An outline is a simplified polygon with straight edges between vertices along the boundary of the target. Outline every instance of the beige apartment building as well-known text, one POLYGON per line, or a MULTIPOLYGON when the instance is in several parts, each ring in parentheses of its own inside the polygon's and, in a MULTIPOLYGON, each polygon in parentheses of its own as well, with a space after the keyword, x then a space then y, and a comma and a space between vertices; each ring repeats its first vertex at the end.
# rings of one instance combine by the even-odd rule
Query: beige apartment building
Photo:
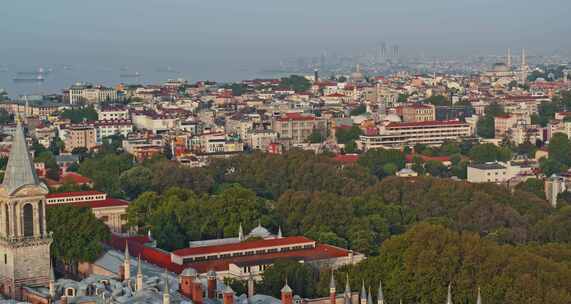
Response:
POLYGON ((89 150, 94 149, 97 145, 97 132, 94 126, 71 126, 66 129, 65 144, 65 151, 70 152, 76 148, 85 148, 89 150))

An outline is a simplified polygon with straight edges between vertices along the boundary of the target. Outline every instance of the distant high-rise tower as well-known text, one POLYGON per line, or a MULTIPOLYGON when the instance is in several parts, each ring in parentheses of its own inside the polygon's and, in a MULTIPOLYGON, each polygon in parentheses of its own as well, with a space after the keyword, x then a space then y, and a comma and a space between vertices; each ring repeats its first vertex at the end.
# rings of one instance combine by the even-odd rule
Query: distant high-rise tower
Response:
POLYGON ((398 45, 394 45, 393 48, 393 54, 392 54, 394 58, 398 58, 400 55, 400 50, 398 45))
POLYGON ((510 69, 512 66, 511 49, 509 48, 508 47, 507 52, 506 64, 510 69))
POLYGON ((522 49, 521 60, 521 83, 525 84, 527 81, 528 72, 528 68, 526 58, 526 54, 525 49, 526 48, 522 49))
POLYGON ((386 58, 387 52, 387 47, 385 42, 381 42, 379 52, 379 56, 382 58, 386 58))

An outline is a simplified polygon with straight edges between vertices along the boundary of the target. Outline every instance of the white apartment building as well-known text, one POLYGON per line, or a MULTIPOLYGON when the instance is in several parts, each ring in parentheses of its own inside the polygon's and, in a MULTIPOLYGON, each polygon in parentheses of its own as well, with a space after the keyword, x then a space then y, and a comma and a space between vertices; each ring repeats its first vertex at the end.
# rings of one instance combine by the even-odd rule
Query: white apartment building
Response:
POLYGON ((176 128, 178 124, 178 119, 175 117, 159 114, 155 112, 147 111, 134 111, 131 115, 133 124, 136 128, 141 129, 149 130, 156 134, 172 129, 176 128))
POLYGON ((100 120, 95 122, 94 125, 96 129, 96 136, 98 144, 102 144, 104 138, 114 135, 121 135, 126 139, 129 133, 133 132, 133 125, 132 121, 127 119, 128 120, 100 120))
POLYGON ((108 101, 110 102, 119 100, 118 99, 117 89, 109 88, 102 86, 93 86, 88 84, 78 83, 69 89, 69 102, 73 105, 85 103, 96 103, 108 101))
POLYGON ((98 116, 98 120, 104 120, 108 121, 115 120, 126 120, 130 119, 129 112, 127 108, 118 106, 115 106, 111 107, 106 107, 99 109, 97 109, 98 116))
POLYGON ((434 145, 439 145, 446 141, 457 140, 471 135, 471 129, 469 124, 455 120, 447 121, 428 121, 408 123, 402 123, 392 122, 379 128, 379 134, 370 136, 366 135, 361 136, 357 142, 359 149, 366 151, 370 149, 380 148, 391 149, 399 149, 407 146, 411 147, 417 144, 434 145))

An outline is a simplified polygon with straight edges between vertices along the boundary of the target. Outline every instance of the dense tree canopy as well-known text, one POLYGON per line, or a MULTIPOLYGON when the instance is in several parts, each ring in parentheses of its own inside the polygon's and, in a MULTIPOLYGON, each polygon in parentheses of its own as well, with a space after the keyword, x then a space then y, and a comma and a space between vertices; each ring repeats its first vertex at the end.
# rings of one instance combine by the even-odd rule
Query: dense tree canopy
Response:
POLYGON ((299 93, 300 92, 305 92, 309 90, 311 86, 311 84, 309 80, 302 76, 296 75, 290 75, 292 76, 282 78, 279 86, 282 88, 286 88, 294 91, 299 93))
POLYGON ((94 121, 98 119, 98 115, 96 111, 93 106, 87 106, 87 107, 68 109, 65 110, 59 115, 63 118, 70 119, 72 123, 79 123, 84 121, 94 121))
POLYGON ((108 227, 94 216, 90 209, 77 207, 69 205, 53 206, 47 208, 47 230, 53 232, 53 237, 54 241, 51 248, 52 255, 59 261, 68 266, 72 266, 78 262, 92 262, 96 260, 103 251, 103 246, 101 242, 109 239, 110 235, 108 227))

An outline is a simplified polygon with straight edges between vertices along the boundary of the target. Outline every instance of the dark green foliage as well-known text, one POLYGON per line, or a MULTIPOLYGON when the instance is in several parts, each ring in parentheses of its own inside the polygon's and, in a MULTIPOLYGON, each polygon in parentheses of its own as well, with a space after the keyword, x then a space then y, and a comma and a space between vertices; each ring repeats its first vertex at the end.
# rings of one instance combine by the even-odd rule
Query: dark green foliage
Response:
POLYGON ((544 181, 534 178, 530 179, 528 179, 524 182, 521 183, 516 186, 516 190, 517 189, 521 191, 524 191, 535 194, 538 198, 545 199, 544 185, 544 181))
POLYGON ((366 113, 366 106, 363 104, 362 104, 357 107, 351 110, 350 115, 353 116, 357 116, 366 113))
POLYGON ((98 119, 98 115, 96 111, 93 106, 89 106, 85 107, 72 109, 67 109, 62 112, 59 116, 65 119, 70 119, 72 123, 79 123, 85 121, 94 121, 98 119))
POLYGON ((366 286, 377 286, 380 279, 383 283, 385 302, 396 303, 401 300, 406 303, 442 303, 446 301, 447 285, 452 283, 453 303, 475 303, 477 289, 481 288, 483 303, 520 303, 530 301, 537 301, 547 303, 568 303, 571 299, 571 285, 560 282, 571 275, 571 270, 568 257, 571 250, 570 246, 552 246, 532 247, 499 245, 483 239, 477 234, 465 232, 461 234, 438 225, 418 224, 401 236, 391 238, 382 245, 379 256, 368 259, 354 267, 347 267, 340 271, 349 271, 351 282, 365 282, 366 286))
POLYGON ((15 120, 14 119, 13 115, 9 114, 6 110, 2 109, 0 109, 0 124, 6 124, 11 123, 15 120))
POLYGON ((305 92, 309 90, 311 86, 311 84, 309 80, 302 76, 296 75, 290 75, 292 76, 282 78, 279 86, 282 88, 286 88, 294 91, 298 93, 301 92, 305 92))
POLYGON ((122 173, 133 166, 133 162, 132 157, 126 154, 122 154, 118 155, 110 153, 101 153, 91 158, 87 159, 80 164, 79 173, 94 180, 94 188, 107 193, 112 197, 122 197, 125 195, 121 190, 121 183, 119 178, 122 173))
POLYGON ((361 134, 362 136, 362 130, 357 126, 353 126, 350 128, 337 128, 335 131, 335 135, 338 143, 348 145, 346 144, 353 143, 358 139, 361 134))
POLYGON ((481 137, 486 138, 494 138, 495 134, 495 126, 494 119, 492 116, 486 115, 479 119, 477 123, 476 130, 476 134, 481 137))
POLYGON ((316 294, 316 287, 315 285, 317 274, 315 269, 308 265, 299 263, 295 261, 285 260, 278 260, 268 269, 263 272, 263 283, 259 286, 259 290, 264 294, 270 295, 280 299, 280 291, 284 286, 287 278, 287 283, 292 289, 294 294, 306 298, 313 298, 316 294))
POLYGON ((405 156, 401 151, 395 150, 376 149, 372 149, 361 155, 358 161, 358 164, 369 170, 370 173, 380 178, 390 175, 396 171, 404 168, 405 162, 405 156))
POLYGON ((62 206, 54 206, 47 208, 47 230, 53 232, 53 237, 54 241, 51 248, 51 252, 54 257, 66 265, 70 266, 78 262, 92 262, 96 260, 103 251, 102 241, 110 239, 110 233, 108 228, 104 223, 97 219, 89 209, 85 208, 80 208, 68 205, 62 206))
POLYGON ((424 100, 425 103, 428 103, 437 106, 447 106, 451 105, 451 102, 445 96, 439 95, 434 95, 424 100))
POLYGON ((497 161, 507 161, 511 159, 511 151, 509 148, 499 147, 495 145, 491 144, 480 144, 472 147, 470 153, 470 157, 473 162, 477 163, 481 163, 497 161))

